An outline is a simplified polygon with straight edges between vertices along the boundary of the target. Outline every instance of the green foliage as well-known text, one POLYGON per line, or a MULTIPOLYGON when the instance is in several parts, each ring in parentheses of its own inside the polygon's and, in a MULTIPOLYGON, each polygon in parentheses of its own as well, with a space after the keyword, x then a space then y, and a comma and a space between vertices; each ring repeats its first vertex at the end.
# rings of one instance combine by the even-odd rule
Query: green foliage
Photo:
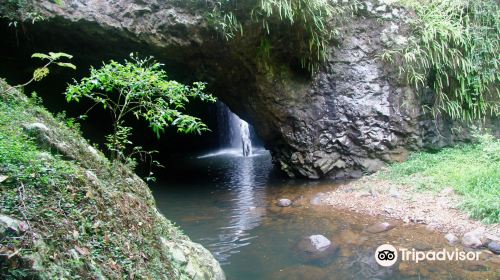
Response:
MULTIPOLYGON (((339 33, 335 26, 329 23, 339 17, 351 8, 356 7, 358 1, 350 1, 353 5, 344 5, 325 0, 256 0, 243 2, 226 0, 217 2, 210 14, 209 19, 213 26, 228 40, 243 36, 259 38, 260 42, 258 48, 265 48, 258 51, 267 55, 258 58, 269 58, 270 49, 283 50, 292 50, 291 55, 299 59, 302 67, 314 72, 322 61, 326 59, 328 46, 331 39, 339 33)), ((269 61, 264 60, 265 65, 269 61)))
POLYGON ((483 118, 489 115, 500 115, 498 82, 500 81, 499 60, 500 46, 498 42, 500 31, 500 12, 497 1, 493 0, 480 1, 456 0, 423 1, 411 0, 400 0, 399 2, 415 11, 417 16, 412 22, 413 34, 406 47, 386 53, 385 58, 401 64, 400 71, 416 88, 430 87, 435 93, 435 103, 428 108, 436 115, 440 113, 445 113, 456 119, 460 119, 470 121, 483 118))
POLYGON ((420 152, 412 154, 409 160, 403 163, 397 163, 390 166, 389 171, 382 173, 382 177, 397 182, 413 186, 421 190, 439 191, 447 187, 453 187, 457 193, 463 196, 463 202, 461 206, 470 213, 471 217, 479 219, 489 223, 500 223, 500 141, 489 134, 477 134, 478 143, 474 144, 462 145, 444 149, 436 153, 420 152))
POLYGON ((9 26, 16 28, 20 22, 26 21, 30 21, 33 25, 35 22, 44 20, 44 17, 40 15, 37 11, 34 10, 32 5, 29 0, 7 0, 2 3, 3 7, 1 7, 3 17, 9 19, 9 26))
POLYGON ((54 64, 64 68, 69 68, 74 70, 77 68, 74 64, 66 62, 62 62, 61 60, 66 59, 70 60, 74 56, 61 52, 53 53, 55 52, 49 52, 48 54, 38 53, 34 53, 31 58, 36 58, 41 60, 45 62, 43 66, 38 68, 34 70, 32 78, 27 82, 23 84, 15 86, 0 90, 0 94, 6 95, 12 90, 24 87, 34 82, 39 82, 48 75, 49 75, 50 71, 49 67, 54 64))
POLYGON ((191 87, 172 80, 168 80, 167 74, 162 68, 162 64, 155 62, 151 58, 141 59, 131 54, 131 60, 126 60, 123 64, 115 61, 105 64, 99 69, 92 68, 89 76, 69 86, 65 94, 67 101, 78 101, 84 97, 94 102, 92 107, 99 106, 111 112, 113 125, 113 131, 107 138, 107 147, 112 152, 113 158, 124 162, 128 161, 125 151, 127 146, 132 144, 129 139, 133 129, 124 125, 127 116, 132 115, 139 119, 147 121, 153 132, 159 137, 166 127, 175 126, 180 133, 200 133, 208 130, 207 126, 198 118, 189 115, 183 112, 190 99, 197 98, 203 101, 215 102, 214 96, 204 93, 205 83, 195 82, 191 87))
MULTIPOLYGON (((157 212, 154 200, 147 186, 128 169, 121 165, 113 165, 101 155, 96 156, 88 152, 89 144, 62 121, 53 118, 50 113, 40 106, 36 97, 27 100, 17 89, 6 99, 0 98, 0 176, 7 176, 0 183, 0 213, 29 224, 23 234, 10 234, 0 237, 0 279, 176 279, 189 277, 184 271, 175 270, 167 252, 160 242, 160 238, 185 240, 184 236, 170 223, 157 212), (49 129, 74 155, 71 159, 57 154, 55 149, 47 147, 37 138, 31 138, 22 126, 36 122, 44 123, 49 129), (13 256, 8 260, 4 254, 13 256), (96 176, 89 177, 89 173, 96 176), (38 270, 33 271, 32 266, 38 270)), ((10 87, 0 78, 0 92, 10 87)), ((66 120, 64 114, 60 114, 59 119, 66 120)))
MULTIPOLYGON (((58 157, 54 157, 41 154, 35 142, 23 132, 22 125, 28 122, 35 121, 33 117, 28 115, 29 110, 26 102, 18 102, 12 101, 8 103, 0 100, 0 175, 5 175, 8 179, 0 184, 0 210, 2 214, 17 217, 21 217, 31 225, 40 222, 49 227, 53 225, 57 220, 50 221, 46 220, 52 215, 57 204, 66 206, 66 192, 61 190, 61 187, 71 183, 75 177, 76 171, 73 166, 65 162, 58 157), (59 201, 55 200, 42 206, 41 201, 50 200, 50 197, 58 197, 59 201)), ((0 262, 0 279, 32 279, 32 271, 17 266, 5 267, 6 263, 0 262)), ((0 243, 5 248, 12 248, 16 250, 21 247, 26 249, 20 252, 25 253, 35 246, 29 233, 21 238, 1 238, 0 243)))

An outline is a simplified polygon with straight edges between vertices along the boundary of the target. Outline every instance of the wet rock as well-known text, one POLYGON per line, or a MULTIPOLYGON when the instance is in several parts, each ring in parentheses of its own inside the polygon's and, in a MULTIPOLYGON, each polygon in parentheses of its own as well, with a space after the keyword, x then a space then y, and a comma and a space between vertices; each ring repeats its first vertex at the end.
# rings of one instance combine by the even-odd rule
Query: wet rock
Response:
MULTIPOLYGON (((374 258, 373 251, 369 251, 359 252, 360 248, 357 249, 354 256, 349 259, 350 263, 354 266, 350 269, 355 274, 348 279, 394 279, 393 275, 398 268, 398 266, 396 265, 389 267, 384 267, 379 265, 374 258)), ((330 279, 337 279, 335 276, 330 279)))
POLYGON ((180 268, 190 279, 204 279, 225 280, 225 276, 219 264, 212 256, 210 252, 199 244, 186 240, 168 240, 162 237, 160 237, 161 244, 166 254, 170 260, 175 266, 180 268))
POLYGON ((366 231, 370 233, 379 233, 388 231, 394 228, 395 226, 389 223, 385 222, 382 223, 374 224, 366 228, 366 231))
POLYGON ((331 241, 326 238, 325 236, 321 235, 312 235, 308 237, 308 239, 311 245, 313 246, 314 250, 320 251, 324 251, 325 250, 331 245, 331 241))
POLYGON ((316 194, 310 201, 311 206, 312 205, 317 205, 315 206, 322 205, 323 201, 326 196, 326 194, 324 193, 320 193, 316 194))
POLYGON ((286 207, 291 206, 292 202, 290 199, 282 198, 283 199, 278 199, 277 205, 281 207, 286 207))
POLYGON ((488 249, 495 254, 498 255, 500 254, 500 243, 495 241, 491 241, 488 245, 488 249))
POLYGON ((467 247, 474 248, 480 248, 484 245, 483 244, 481 240, 481 233, 477 231, 473 231, 466 233, 462 238, 462 245, 467 247))
POLYGON ((447 240, 449 244, 453 245, 458 244, 460 240, 459 239, 459 238, 452 233, 449 233, 445 235, 445 239, 447 240))
POLYGON ((303 260, 308 262, 313 261, 321 261, 323 264, 329 262, 331 257, 335 254, 339 247, 333 243, 323 235, 313 235, 306 237, 299 241, 295 248, 296 254, 303 260))

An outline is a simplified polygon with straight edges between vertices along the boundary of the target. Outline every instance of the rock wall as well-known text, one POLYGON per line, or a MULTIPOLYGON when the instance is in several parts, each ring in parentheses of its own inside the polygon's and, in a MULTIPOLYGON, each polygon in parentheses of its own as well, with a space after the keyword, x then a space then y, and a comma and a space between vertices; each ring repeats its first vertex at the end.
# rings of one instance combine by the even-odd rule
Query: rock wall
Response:
POLYGON ((163 61, 175 61, 181 63, 200 79, 207 81, 217 90, 213 92, 235 112, 254 126, 256 131, 272 154, 275 162, 289 175, 311 178, 332 177, 340 178, 355 177, 377 170, 386 162, 405 160, 410 150, 443 146, 454 139, 449 120, 434 120, 422 113, 421 106, 432 102, 432 94, 418 94, 398 77, 398 65, 384 63, 380 58, 384 51, 407 42, 408 20, 412 15, 400 7, 388 4, 384 1, 364 1, 362 9, 344 24, 339 42, 331 47, 329 59, 312 78, 286 66, 277 71, 263 71, 244 50, 253 47, 245 44, 244 39, 226 42, 210 29, 203 16, 205 11, 187 8, 178 1, 159 1, 119 0, 108 1, 72 0, 60 6, 48 1, 35 1, 35 7, 48 19, 37 27, 33 25, 33 33, 46 34, 53 32, 65 34, 77 42, 100 42, 103 46, 108 42, 128 42, 122 46, 148 46, 150 52, 163 61))

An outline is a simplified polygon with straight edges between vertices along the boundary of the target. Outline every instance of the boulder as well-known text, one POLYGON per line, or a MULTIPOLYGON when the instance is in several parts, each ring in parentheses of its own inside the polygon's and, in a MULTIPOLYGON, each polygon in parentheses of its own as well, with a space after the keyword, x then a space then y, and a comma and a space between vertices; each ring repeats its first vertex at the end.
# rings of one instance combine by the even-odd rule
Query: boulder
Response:
POLYGON ((464 234, 464 235, 462 238, 462 245, 466 247, 475 248, 479 248, 483 247, 483 243, 481 240, 482 234, 478 231, 472 231, 464 234))
POLYGON ((315 206, 322 205, 324 198, 326 198, 327 195, 324 193, 321 192, 317 194, 312 198, 310 200, 310 204, 315 206))
POLYGON ((329 239, 322 235, 311 235, 300 240, 297 244, 295 248, 296 253, 301 260, 308 262, 315 261, 319 261, 324 264, 330 262, 332 256, 336 253, 339 248, 337 245, 332 243, 329 239))
POLYGON ((169 240, 163 237, 160 237, 161 244, 168 257, 172 262, 174 266, 180 270, 190 278, 188 279, 209 280, 226 280, 225 275, 218 262, 213 257, 209 251, 199 244, 186 240, 169 240))
POLYGON ((498 255, 500 254, 500 243, 495 241, 491 241, 488 245, 488 249, 495 254, 498 255))
POLYGON ((281 207, 286 207, 291 206, 292 202, 290 199, 282 198, 280 199, 278 199, 277 205, 281 207))

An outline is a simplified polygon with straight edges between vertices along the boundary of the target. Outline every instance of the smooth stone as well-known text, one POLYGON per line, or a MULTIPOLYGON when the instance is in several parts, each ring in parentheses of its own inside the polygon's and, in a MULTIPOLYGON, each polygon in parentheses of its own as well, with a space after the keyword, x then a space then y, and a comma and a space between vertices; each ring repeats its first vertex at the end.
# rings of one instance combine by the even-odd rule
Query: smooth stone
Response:
POLYGON ((310 237, 309 235, 309 240, 316 250, 323 251, 327 249, 331 244, 331 241, 326 238, 325 236, 321 235, 311 235, 310 237))
POLYGON ((462 238, 462 245, 467 247, 474 248, 479 248, 483 246, 483 244, 481 240, 481 235, 479 232, 475 231, 473 231, 466 233, 462 238))
POLYGON ((445 235, 445 239, 447 240, 449 244, 454 245, 460 242, 459 238, 452 233, 449 233, 445 235))
POLYGON ((295 248, 296 254, 302 259, 306 261, 328 260, 339 248, 339 247, 335 245, 328 239, 322 235, 312 235, 307 237, 306 237, 299 241, 295 248))
POLYGON ((320 205, 322 204, 323 198, 326 195, 323 193, 319 193, 315 195, 310 201, 311 204, 314 205, 320 205))
POLYGON ((291 205, 292 203, 293 202, 289 199, 283 198, 278 200, 277 205, 281 207, 287 207, 291 205))
POLYGON ((495 254, 498 255, 500 254, 500 243, 495 241, 491 241, 488 245, 488 249, 495 254))
POLYGON ((384 222, 382 223, 380 223, 372 225, 368 227, 367 227, 366 231, 370 233, 379 233, 388 231, 394 228, 396 226, 389 224, 391 223, 384 222))

